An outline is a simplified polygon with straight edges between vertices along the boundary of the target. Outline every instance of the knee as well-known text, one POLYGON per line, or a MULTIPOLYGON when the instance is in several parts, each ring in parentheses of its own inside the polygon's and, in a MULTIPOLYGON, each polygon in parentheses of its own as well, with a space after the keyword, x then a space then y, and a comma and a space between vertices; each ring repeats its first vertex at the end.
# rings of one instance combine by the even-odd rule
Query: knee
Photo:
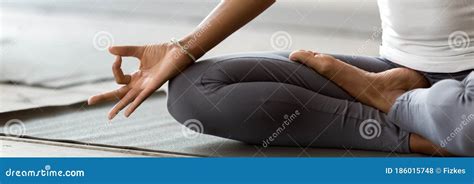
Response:
POLYGON ((459 145, 460 151, 459 155, 464 156, 474 156, 474 114, 469 114, 471 115, 463 116, 463 120, 460 122, 459 126, 455 128, 453 132, 449 135, 450 137, 455 136, 460 136, 458 140, 456 143, 458 147, 459 145))
POLYGON ((453 80, 444 80, 439 82, 433 86, 433 93, 427 103, 436 104, 435 108, 436 110, 433 109, 432 113, 433 119, 440 121, 436 123, 440 129, 445 129, 449 127, 445 138, 443 139, 442 144, 453 144, 451 146, 453 153, 462 156, 474 156, 474 73, 472 73, 461 82, 453 80), (446 126, 448 121, 451 126, 446 126))
POLYGON ((419 94, 427 98, 423 98, 425 101, 438 107, 446 108, 450 109, 454 108, 458 109, 458 107, 465 100, 463 99, 466 95, 466 85, 462 82, 456 80, 450 79, 446 79, 436 83, 431 87, 419 94))
MULTIPOLYGON (((470 84, 454 80, 444 80, 437 83, 430 88, 424 93, 428 98, 424 99, 426 104, 430 104, 432 108, 427 109, 432 116, 439 117, 439 120, 446 121, 446 120, 459 122, 460 118, 464 123, 464 120, 474 121, 474 101, 472 100, 473 96, 469 91, 473 90, 474 84, 470 84)), ((442 122, 439 123, 443 124, 442 122)))
POLYGON ((206 109, 204 108, 209 108, 205 102, 206 97, 204 89, 201 84, 200 80, 202 75, 211 63, 205 62, 199 62, 190 66, 172 79, 168 81, 167 102, 167 107, 170 114, 178 121, 182 123, 190 119, 199 119, 195 116, 201 115, 200 111, 206 109))
POLYGON ((430 88, 428 93, 429 99, 427 99, 430 104, 436 104, 438 108, 446 112, 452 112, 448 114, 454 116, 453 119, 458 119, 462 117, 465 119, 465 117, 470 117, 474 116, 474 72, 462 81, 452 80, 444 80, 437 83, 430 88))
POLYGON ((450 152, 456 155, 461 156, 474 156, 474 113, 467 113, 466 109, 462 108, 461 109, 459 104, 458 106, 447 109, 445 107, 441 107, 436 115, 432 115, 432 120, 436 120, 435 125, 439 132, 442 133, 440 139, 440 145, 443 147, 447 147, 450 152))
POLYGON ((225 112, 220 112, 219 110, 221 94, 215 90, 225 85, 227 85, 225 75, 219 75, 219 67, 215 67, 216 62, 220 61, 222 58, 213 58, 201 61, 200 61, 192 65, 168 82, 168 92, 167 107, 168 111, 174 119, 185 126, 198 132, 222 137, 226 137, 227 127, 223 126, 223 123, 229 123, 229 120, 226 120, 224 116, 225 112))

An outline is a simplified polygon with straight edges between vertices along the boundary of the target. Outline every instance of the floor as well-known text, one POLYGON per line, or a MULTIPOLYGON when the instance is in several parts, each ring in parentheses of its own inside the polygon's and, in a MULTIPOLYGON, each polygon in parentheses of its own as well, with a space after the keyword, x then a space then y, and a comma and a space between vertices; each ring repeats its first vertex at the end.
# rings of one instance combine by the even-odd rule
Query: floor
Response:
POLYGON ((181 155, 168 153, 164 153, 156 151, 143 151, 131 149, 116 148, 103 146, 99 146, 80 144, 66 143, 54 141, 20 138, 0 136, 0 157, 192 157, 189 155, 181 155))

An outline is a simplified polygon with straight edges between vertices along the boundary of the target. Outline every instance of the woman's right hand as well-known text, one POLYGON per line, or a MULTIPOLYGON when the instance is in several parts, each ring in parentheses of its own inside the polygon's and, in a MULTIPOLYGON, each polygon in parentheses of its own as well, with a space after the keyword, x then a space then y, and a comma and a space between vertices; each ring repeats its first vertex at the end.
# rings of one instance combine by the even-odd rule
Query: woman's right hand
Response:
POLYGON ((107 101, 120 100, 109 112, 108 117, 111 121, 124 107, 129 106, 125 112, 125 116, 129 117, 142 102, 167 81, 186 68, 192 61, 187 55, 182 53, 179 47, 170 43, 163 43, 163 44, 140 46, 117 46, 109 48, 109 52, 117 56, 112 68, 116 82, 124 86, 112 91, 106 92, 93 96, 88 99, 88 104, 91 105, 107 101), (140 65, 138 70, 129 75, 125 75, 121 69, 122 56, 129 56, 134 57, 140 60, 140 65))
MULTIPOLYGON (((127 117, 149 96, 162 85, 192 63, 192 59, 187 55, 182 53, 181 48, 173 44, 167 43, 162 44, 145 46, 126 46, 112 47, 108 50, 117 57, 113 66, 113 70, 116 81, 124 86, 116 90, 89 97, 88 104, 94 104, 106 101, 116 100, 121 99, 109 113, 109 119, 115 117, 117 113, 128 105, 129 106, 125 113, 127 117), (122 56, 132 56, 140 59, 140 66, 139 70, 130 75, 124 75, 120 68, 122 56)), ((234 32, 257 16, 273 4, 276 0, 240 1, 224 0, 201 22, 196 29, 182 39, 182 42, 195 57, 199 58, 212 48, 234 32)))

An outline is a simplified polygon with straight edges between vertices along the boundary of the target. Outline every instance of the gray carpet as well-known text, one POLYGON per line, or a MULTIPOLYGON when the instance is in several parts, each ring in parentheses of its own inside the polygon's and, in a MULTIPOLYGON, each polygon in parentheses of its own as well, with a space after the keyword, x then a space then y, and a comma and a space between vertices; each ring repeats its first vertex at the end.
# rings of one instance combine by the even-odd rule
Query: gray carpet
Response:
POLYGON ((299 148, 279 147, 265 148, 217 137, 201 134, 195 138, 184 137, 183 126, 175 121, 167 111, 166 106, 166 93, 159 92, 150 97, 128 120, 120 114, 110 124, 106 118, 107 112, 113 104, 107 104, 90 107, 82 103, 60 107, 48 107, 0 114, 0 132, 4 134, 9 130, 5 125, 10 119, 17 119, 22 121, 24 126, 10 126, 12 131, 33 138, 81 143, 86 144, 94 144, 135 149, 144 149, 200 156, 223 157, 251 157, 300 156, 304 157, 325 156, 345 157, 362 156, 420 156, 415 154, 404 154, 351 150, 321 149, 311 148, 304 150, 299 148))

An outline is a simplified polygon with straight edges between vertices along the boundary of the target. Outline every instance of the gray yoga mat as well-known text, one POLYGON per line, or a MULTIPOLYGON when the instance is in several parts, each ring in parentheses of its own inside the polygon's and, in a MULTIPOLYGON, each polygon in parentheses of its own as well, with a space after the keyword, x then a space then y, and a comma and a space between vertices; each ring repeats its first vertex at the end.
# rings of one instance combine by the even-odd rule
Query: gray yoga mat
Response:
POLYGON ((128 119, 119 114, 116 119, 109 123, 106 117, 107 112, 113 104, 111 103, 95 106, 88 106, 84 103, 58 107, 46 107, 0 114, 0 133, 5 134, 12 133, 21 134, 30 138, 36 138, 59 141, 75 142, 85 144, 97 144, 107 146, 121 147, 133 149, 142 149, 169 152, 189 155, 219 157, 252 157, 299 156, 303 157, 324 156, 346 157, 361 156, 420 156, 415 154, 405 154, 365 151, 309 148, 305 150, 300 148, 280 147, 265 148, 213 136, 201 134, 197 137, 187 136, 183 132, 184 126, 175 121, 167 111, 166 106, 166 93, 158 92, 152 96, 128 119))

